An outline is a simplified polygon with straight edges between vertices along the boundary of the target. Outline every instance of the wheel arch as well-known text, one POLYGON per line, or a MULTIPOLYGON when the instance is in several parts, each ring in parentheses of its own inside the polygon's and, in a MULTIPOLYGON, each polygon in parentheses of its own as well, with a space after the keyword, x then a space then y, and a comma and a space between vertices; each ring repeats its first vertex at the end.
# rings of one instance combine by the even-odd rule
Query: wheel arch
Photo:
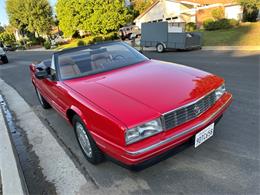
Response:
POLYGON ((166 49, 166 44, 163 42, 157 42, 156 47, 160 44, 161 44, 165 47, 163 48, 166 49))
POLYGON ((86 126, 87 122, 86 124, 86 119, 81 110, 74 106, 71 106, 68 110, 67 108, 66 115, 66 116, 71 125, 73 125, 73 120, 72 122, 74 115, 78 115, 85 124, 86 126))

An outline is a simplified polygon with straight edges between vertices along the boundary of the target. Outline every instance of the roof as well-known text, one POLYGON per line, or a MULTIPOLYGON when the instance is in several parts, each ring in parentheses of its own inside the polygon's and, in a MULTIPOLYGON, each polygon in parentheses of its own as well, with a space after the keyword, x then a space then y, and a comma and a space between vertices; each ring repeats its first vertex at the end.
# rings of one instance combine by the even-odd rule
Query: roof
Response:
POLYGON ((219 3, 224 4, 228 4, 233 3, 236 1, 234 0, 175 0, 180 2, 183 1, 194 3, 197 3, 202 5, 217 4, 219 3))
POLYGON ((140 18, 148 12, 156 5, 161 1, 159 0, 156 1, 142 13, 135 19, 139 19, 140 18))
MULTIPOLYGON (((234 3, 237 1, 235 0, 164 0, 167 1, 173 1, 182 3, 186 2, 190 2, 191 3, 203 5, 218 4, 229 4, 234 3)), ((159 0, 156 1, 148 8, 135 19, 137 19, 141 18, 143 16, 148 12, 156 5, 161 1, 159 0)))

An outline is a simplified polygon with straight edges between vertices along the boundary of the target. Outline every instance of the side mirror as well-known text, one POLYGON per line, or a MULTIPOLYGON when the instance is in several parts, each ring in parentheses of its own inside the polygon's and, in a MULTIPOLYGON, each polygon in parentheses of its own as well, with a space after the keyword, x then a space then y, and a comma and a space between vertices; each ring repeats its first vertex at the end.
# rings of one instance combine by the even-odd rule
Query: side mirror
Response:
POLYGON ((48 73, 46 69, 43 70, 35 72, 35 77, 38 79, 44 79, 49 77, 48 73))

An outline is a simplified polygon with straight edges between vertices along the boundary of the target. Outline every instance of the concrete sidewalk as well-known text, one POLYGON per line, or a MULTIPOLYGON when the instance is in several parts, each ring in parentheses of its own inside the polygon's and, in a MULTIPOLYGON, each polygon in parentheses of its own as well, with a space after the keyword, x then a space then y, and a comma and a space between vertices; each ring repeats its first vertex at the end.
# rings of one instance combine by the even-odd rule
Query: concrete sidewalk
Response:
MULTIPOLYGON (((89 194, 97 194, 91 181, 86 180, 82 173, 77 169, 73 162, 46 127, 42 123, 32 109, 16 91, 2 80, 0 78, 0 88, 1 92, 5 97, 7 99, 9 108, 15 113, 16 119, 18 121, 17 125, 25 131, 28 140, 32 147, 32 149, 38 157, 40 162, 40 166, 44 175, 48 181, 54 183, 57 194, 86 194, 85 188, 89 194)), ((4 124, 2 113, 0 116, 0 143, 4 145, 4 147, 0 146, 1 169, 3 188, 3 195, 16 194, 22 194, 22 190, 18 179, 17 170, 10 175, 10 170, 15 169, 14 160, 11 154, 12 150, 11 149, 10 142, 8 136, 8 132, 4 124), (4 191, 8 189, 11 191, 4 191), (16 182, 17 186, 14 186, 16 182)))
MULTIPOLYGON (((6 195, 13 194, 25 195, 29 193, 28 192, 25 182, 24 181, 23 173, 22 175, 19 170, 20 165, 19 164, 19 160, 17 160, 17 155, 12 143, 10 135, 7 127, 5 121, 2 111, 1 106, 0 107, 0 141, 1 145, 0 150, 0 171, 1 175, 0 184, 1 188, 0 190, 0 194, 6 195)), ((3 100, 2 101, 2 97, 0 94, 0 104, 2 104, 3 100)))
POLYGON ((218 50, 223 51, 230 50, 234 51, 238 50, 245 51, 260 51, 260 46, 203 46, 202 50, 218 50))
MULTIPOLYGON (((260 46, 204 46, 203 45, 202 50, 209 51, 260 51, 260 46)), ((156 48, 154 47, 147 47, 142 49, 144 50, 142 51, 156 51, 156 48)), ((140 51, 141 49, 141 47, 140 46, 136 46, 135 48, 140 51)))

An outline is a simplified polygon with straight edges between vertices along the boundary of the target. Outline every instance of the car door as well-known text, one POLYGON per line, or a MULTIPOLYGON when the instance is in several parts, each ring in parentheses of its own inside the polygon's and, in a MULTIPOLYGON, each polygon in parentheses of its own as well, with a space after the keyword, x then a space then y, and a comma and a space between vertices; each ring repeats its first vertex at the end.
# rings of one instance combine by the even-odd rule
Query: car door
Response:
POLYGON ((68 96, 68 94, 65 88, 63 88, 62 81, 60 81, 57 79, 56 68, 54 60, 54 56, 52 59, 52 63, 50 69, 50 77, 42 80, 42 85, 43 91, 45 91, 47 98, 48 96, 49 101, 48 101, 54 109, 55 109, 61 114, 64 116, 66 115, 66 110, 68 106, 65 102, 67 102, 65 100, 68 96))

